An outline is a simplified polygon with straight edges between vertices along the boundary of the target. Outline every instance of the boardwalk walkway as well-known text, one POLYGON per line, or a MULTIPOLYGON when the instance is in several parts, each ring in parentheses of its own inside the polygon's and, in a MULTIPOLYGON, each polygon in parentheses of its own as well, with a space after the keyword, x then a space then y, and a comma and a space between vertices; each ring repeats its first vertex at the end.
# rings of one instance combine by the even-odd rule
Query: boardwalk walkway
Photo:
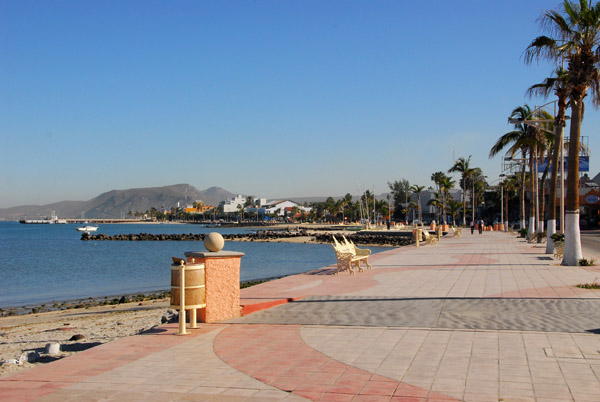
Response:
POLYGON ((544 253, 545 247, 536 247, 505 233, 487 232, 440 240, 437 246, 403 247, 372 256, 373 269, 356 275, 332 275, 333 266, 244 289, 241 296, 246 311, 261 310, 240 318, 217 324, 204 324, 187 337, 174 336, 177 324, 165 325, 147 333, 115 341, 37 368, 0 378, 0 401, 77 401, 87 400, 150 401, 396 401, 600 401, 600 291, 580 289, 574 285, 599 280, 600 270, 596 267, 562 267, 544 253))

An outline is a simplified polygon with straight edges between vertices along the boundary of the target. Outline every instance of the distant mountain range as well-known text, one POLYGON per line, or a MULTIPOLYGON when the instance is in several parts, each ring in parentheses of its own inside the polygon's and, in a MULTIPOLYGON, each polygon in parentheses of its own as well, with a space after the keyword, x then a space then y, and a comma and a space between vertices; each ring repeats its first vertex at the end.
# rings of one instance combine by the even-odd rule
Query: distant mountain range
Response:
MULTIPOLYGON (((70 218, 74 219, 87 218, 128 218, 128 212, 144 212, 153 208, 160 209, 164 208, 169 209, 178 205, 183 206, 190 204, 197 200, 202 200, 205 204, 216 206, 222 201, 230 199, 236 195, 220 187, 211 187, 201 191, 188 184, 178 184, 161 187, 139 188, 121 190, 113 190, 104 193, 88 201, 65 201, 44 205, 28 205, 5 208, 0 208, 0 220, 18 220, 23 218, 36 219, 42 216, 50 216, 53 212, 60 218, 70 218)), ((328 197, 309 197, 276 198, 292 200, 300 204, 325 201, 328 197)), ((386 194, 376 195, 376 199, 385 199, 386 194)), ((336 200, 343 197, 332 197, 336 200)))
POLYGON ((82 214, 86 218, 118 218, 122 216, 126 218, 129 211, 136 211, 143 212, 153 207, 159 209, 163 207, 169 209, 178 205, 183 206, 190 204, 197 200, 202 200, 205 204, 217 206, 221 201, 232 198, 235 194, 218 187, 212 187, 201 191, 188 184, 179 184, 170 186, 119 190, 113 190, 102 194, 88 201, 65 201, 44 205, 26 205, 0 209, 0 219, 9 220, 17 220, 26 217, 34 220, 40 216, 50 216, 53 210, 59 218, 81 218, 82 214))

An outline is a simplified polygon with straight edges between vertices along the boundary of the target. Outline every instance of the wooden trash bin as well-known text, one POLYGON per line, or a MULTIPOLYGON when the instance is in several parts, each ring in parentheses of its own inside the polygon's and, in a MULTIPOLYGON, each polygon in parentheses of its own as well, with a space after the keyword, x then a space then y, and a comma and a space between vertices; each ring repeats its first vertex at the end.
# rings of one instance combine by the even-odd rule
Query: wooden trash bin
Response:
POLYGON ((180 333, 185 335, 185 310, 190 310, 190 328, 197 328, 197 309, 206 308, 205 268, 205 264, 185 264, 181 259, 178 263, 174 263, 171 267, 171 293, 170 306, 179 310, 180 316, 180 333), (183 309, 182 306, 182 280, 184 289, 183 296, 183 309))

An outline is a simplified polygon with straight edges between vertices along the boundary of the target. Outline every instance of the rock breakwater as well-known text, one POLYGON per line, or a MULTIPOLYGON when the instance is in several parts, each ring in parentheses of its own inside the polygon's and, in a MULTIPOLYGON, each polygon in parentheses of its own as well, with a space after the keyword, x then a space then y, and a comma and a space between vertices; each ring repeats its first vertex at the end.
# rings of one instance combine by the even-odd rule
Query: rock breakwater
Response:
MULTIPOLYGON (((253 233, 235 234, 223 234, 223 238, 228 241, 240 241, 275 242, 299 240, 301 238, 306 238, 305 242, 326 243, 332 243, 332 235, 341 236, 341 233, 311 233, 305 230, 293 231, 261 231, 253 233)), ((147 233, 131 234, 119 234, 110 236, 106 234, 95 234, 83 233, 81 237, 82 241, 203 241, 207 234, 151 234, 147 233)), ((393 246, 397 247, 407 245, 413 243, 411 232, 403 233, 381 233, 367 232, 365 233, 355 233, 345 235, 348 239, 356 244, 364 245, 393 246)))

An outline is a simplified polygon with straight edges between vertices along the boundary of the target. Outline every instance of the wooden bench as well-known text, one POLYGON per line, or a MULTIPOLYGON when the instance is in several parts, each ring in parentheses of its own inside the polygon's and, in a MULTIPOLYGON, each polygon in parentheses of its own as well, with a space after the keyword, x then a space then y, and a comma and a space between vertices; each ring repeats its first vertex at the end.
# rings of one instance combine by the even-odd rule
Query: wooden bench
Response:
POLYGON ((357 271, 362 272, 363 270, 359 263, 364 262, 370 269, 370 265, 368 262, 368 255, 356 255, 355 246, 339 243, 335 236, 332 236, 334 242, 332 246, 336 254, 337 262, 337 270, 336 274, 343 271, 348 270, 351 275, 357 271))
POLYGON ((364 262, 367 268, 368 269, 372 269, 372 268, 368 261, 368 257, 369 257, 371 253, 371 249, 362 249, 357 247, 354 243, 350 241, 344 236, 342 236, 344 242, 347 247, 351 248, 353 247, 357 257, 367 257, 361 262, 364 262))
POLYGON ((436 245, 437 243, 437 237, 430 234, 429 231, 425 230, 422 231, 426 244, 431 245, 436 245))
POLYGON ((458 238, 459 237, 461 236, 461 232, 462 230, 461 228, 457 228, 453 226, 449 229, 451 229, 453 233, 453 236, 458 238))

